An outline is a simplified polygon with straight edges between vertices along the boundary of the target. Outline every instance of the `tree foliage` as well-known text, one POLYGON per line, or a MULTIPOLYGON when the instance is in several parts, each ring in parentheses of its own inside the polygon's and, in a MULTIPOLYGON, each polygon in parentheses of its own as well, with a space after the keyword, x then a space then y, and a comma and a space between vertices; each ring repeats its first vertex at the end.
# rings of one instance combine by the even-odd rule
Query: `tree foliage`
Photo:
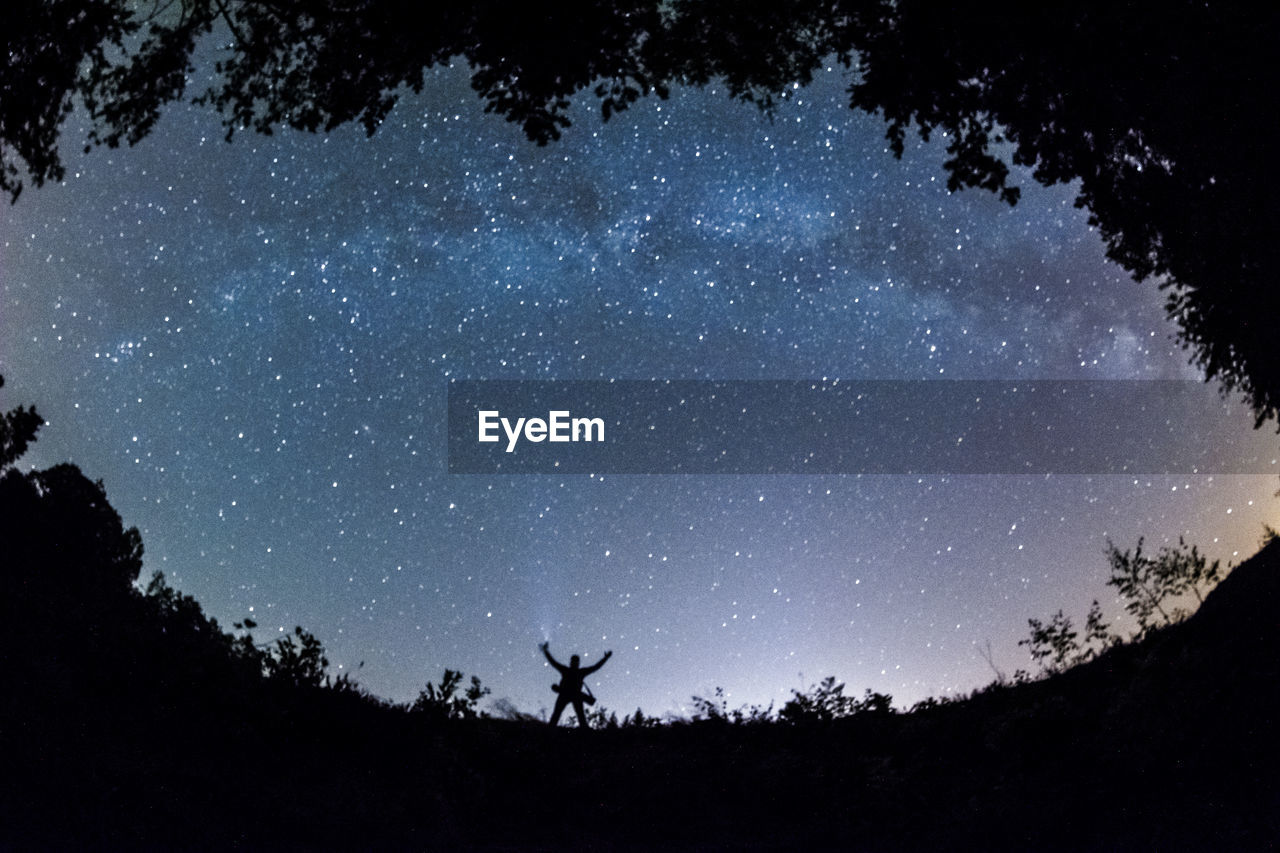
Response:
POLYGON ((74 465, 66 463, 23 474, 15 465, 34 439, 43 420, 32 407, 18 407, 0 414, 0 543, 6 570, 0 577, 0 596, 6 609, 25 607, 25 612, 9 613, 7 618, 25 623, 35 612, 58 608, 77 620, 99 620, 104 610, 118 606, 141 570, 143 547, 137 528, 125 529, 119 515, 108 502, 102 481, 91 481, 74 465))
MULTIPOLYGON (((1154 556, 1143 551, 1144 538, 1139 538, 1135 549, 1122 551, 1109 541, 1105 550, 1111 573, 1106 584, 1116 588, 1127 612, 1134 618, 1138 628, 1130 640, 1138 640, 1156 629, 1185 619, 1191 612, 1191 599, 1198 606, 1207 594, 1226 574, 1218 560, 1210 562, 1195 545, 1188 545, 1181 536, 1176 547, 1164 546, 1154 556)), ((1106 621, 1099 603, 1095 598, 1086 617, 1083 640, 1068 616, 1060 609, 1046 622, 1036 618, 1028 619, 1029 635, 1017 644, 1026 647, 1043 672, 1057 672, 1092 659, 1123 641, 1122 636, 1113 632, 1106 621)))
POLYGON ((1019 646, 1028 645, 1033 661, 1044 668, 1056 671, 1065 668, 1076 656, 1079 650, 1078 632, 1073 629, 1072 621, 1060 608, 1046 623, 1036 618, 1029 618, 1030 636, 1026 639, 1019 641, 1019 646))
POLYGON ((723 0, 566 0, 551 4, 484 2, 411 7, 391 0, 171 0, 152 4, 110 0, 26 0, 7 15, 8 63, 0 72, 0 189, 17 198, 26 175, 37 184, 63 176, 56 136, 79 94, 93 119, 89 144, 134 143, 151 132, 164 104, 186 97, 220 111, 229 137, 244 128, 267 134, 284 127, 323 132, 354 121, 373 134, 404 91, 421 91, 430 67, 465 60, 484 109, 519 124, 531 140, 547 144, 567 126, 570 98, 584 92, 597 100, 604 119, 649 94, 666 95, 671 85, 721 83, 730 96, 769 109, 833 58, 850 69, 850 106, 885 117, 890 149, 900 157, 909 131, 946 138, 949 188, 980 187, 1016 203, 1009 163, 1028 166, 1042 183, 1079 181, 1078 205, 1088 209, 1113 258, 1140 279, 1154 277, 1167 294, 1167 312, 1179 324, 1179 338, 1208 376, 1246 394, 1260 423, 1280 407, 1280 368, 1270 319, 1280 313, 1276 229, 1278 200, 1268 181, 1278 120, 1269 74, 1279 12, 1272 7, 1145 0, 1125 4, 932 3, 921 0, 803 0, 782 5, 723 0), (215 68, 197 68, 198 46, 217 41, 215 68), (193 78, 209 83, 188 93, 193 78))
POLYGON ((411 710, 435 719, 444 720, 476 719, 486 715, 479 709, 479 702, 492 691, 483 686, 480 679, 473 675, 468 686, 462 687, 463 672, 446 668, 438 686, 429 681, 413 703, 411 710))
MULTIPOLYGON (((769 706, 752 705, 729 709, 727 697, 723 688, 715 687, 712 697, 693 696, 691 701, 694 709, 692 720, 696 722, 710 722, 724 724, 754 724, 772 722, 774 718, 772 702, 769 706)), ((634 718, 624 718, 623 725, 645 726, 647 722, 638 708, 634 718)))
MULTIPOLYGON (((1095 598, 1087 614, 1083 640, 1075 628, 1072 620, 1060 609, 1045 622, 1035 618, 1028 619, 1030 631, 1028 638, 1019 641, 1018 645, 1027 646, 1033 660, 1044 671, 1057 672, 1095 658, 1121 641, 1120 637, 1112 632, 1103 614, 1099 603, 1095 598)), ((1015 681, 1027 680, 1025 672, 1021 678, 1015 677, 1015 681)))
POLYGON ((324 652, 322 643, 312 634, 296 625, 293 634, 279 638, 269 649, 262 662, 264 674, 268 679, 293 687, 323 687, 329 662, 324 652))
MULTIPOLYGON (((39 416, 34 407, 19 406, 7 412, 0 412, 0 473, 14 464, 26 451, 30 443, 34 441, 38 430, 44 423, 43 417, 39 416)), ((0 389, 4 384, 4 379, 0 375, 0 389)))
POLYGON ((6 5, 5 30, 8 52, 7 62, 0 65, 0 189, 16 200, 27 176, 39 187, 47 180, 61 180, 65 172, 58 150, 60 128, 72 110, 75 95, 87 96, 91 80, 105 72, 113 48, 118 48, 132 27, 133 14, 124 2, 86 2, 82 0, 17 0, 6 5))
MULTIPOLYGON (((348 678, 331 679, 327 672, 328 663, 321 640, 300 627, 271 643, 257 645, 248 631, 238 636, 223 631, 194 598, 171 587, 157 571, 142 591, 134 585, 142 568, 143 544, 137 528, 127 528, 108 500, 102 481, 90 481, 75 465, 64 463, 22 474, 14 464, 29 445, 42 421, 32 408, 19 407, 0 415, 0 550, 0 632, 13 641, 0 643, 0 654, 34 642, 44 642, 65 668, 88 667, 105 658, 119 665, 154 667, 151 675, 161 682, 182 681, 198 670, 206 684, 238 689, 246 684, 260 683, 286 687, 356 689, 348 678)), ((235 626, 237 630, 256 626, 250 619, 235 626)))
POLYGON ((1203 595, 1219 582, 1224 574, 1218 559, 1210 563, 1195 545, 1188 545, 1181 536, 1176 547, 1163 546, 1155 555, 1144 554, 1142 537, 1133 550, 1120 551, 1113 543, 1108 542, 1107 558, 1112 570, 1107 585, 1114 586, 1125 601, 1125 609, 1136 619, 1140 633, 1181 620, 1191 613, 1185 600, 1189 595, 1198 604, 1203 602, 1203 595))
POLYGON ((861 699, 843 695, 844 684, 836 681, 835 677, 829 676, 820 683, 811 687, 807 693, 794 689, 792 697, 779 711, 778 716, 780 720, 793 723, 806 722, 826 722, 859 714, 893 714, 892 699, 891 695, 874 692, 868 688, 861 699))

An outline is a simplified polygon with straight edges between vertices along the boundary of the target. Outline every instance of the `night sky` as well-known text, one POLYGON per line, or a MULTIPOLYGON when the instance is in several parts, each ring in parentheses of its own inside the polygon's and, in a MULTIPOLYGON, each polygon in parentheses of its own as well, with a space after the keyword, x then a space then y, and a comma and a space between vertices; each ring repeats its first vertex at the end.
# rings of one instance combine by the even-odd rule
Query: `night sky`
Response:
MULTIPOLYGON (((712 89, 647 100, 603 125, 586 102, 561 141, 539 149, 517 127, 483 112, 462 68, 436 72, 425 95, 405 98, 378 133, 243 135, 227 145, 215 114, 177 105, 139 147, 79 155, 76 129, 64 141, 69 177, 0 210, 0 407, 33 402, 49 422, 23 465, 74 461, 96 480, 147 546, 143 579, 159 569, 224 625, 252 616, 263 642, 299 623, 324 641, 331 663, 383 697, 406 701, 447 667, 463 670, 528 712, 551 706, 554 676, 536 649, 545 637, 558 657, 616 655, 591 681, 603 704, 618 711, 677 712, 720 685, 732 704, 777 702, 826 676, 893 695, 898 706, 983 685, 994 675, 977 651, 988 641, 1002 670, 1028 667, 1025 620, 1063 608, 1080 622, 1094 597, 1114 616, 1120 609, 1106 584, 1105 544, 1196 542, 1213 557, 1246 558, 1276 515, 1276 476, 840 476, 448 475, 445 463, 446 392, 450 379, 1195 379, 1152 282, 1136 283, 1111 263, 1069 186, 1044 189, 1016 170, 1024 199, 1012 210, 987 192, 947 193, 941 144, 911 145, 900 163, 885 150, 883 122, 847 108, 842 74, 833 70, 783 104, 772 121, 712 89)), ((1232 401, 1217 423, 1188 425, 1188 442, 1245 435, 1266 455, 1280 451, 1272 426, 1251 435, 1252 415, 1232 401)))

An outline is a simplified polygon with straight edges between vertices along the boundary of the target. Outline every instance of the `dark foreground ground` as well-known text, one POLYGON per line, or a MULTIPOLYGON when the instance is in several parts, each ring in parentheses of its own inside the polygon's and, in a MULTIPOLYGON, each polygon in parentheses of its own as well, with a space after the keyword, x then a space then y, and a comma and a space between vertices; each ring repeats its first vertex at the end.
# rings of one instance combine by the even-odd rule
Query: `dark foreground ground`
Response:
POLYGON ((1280 738, 1276 735, 1280 624, 1280 544, 1273 543, 1229 575, 1192 619, 1047 681, 989 689, 967 701, 909 714, 865 714, 826 723, 739 725, 718 721, 584 732, 511 721, 435 719, 378 702, 353 690, 287 687, 238 674, 200 620, 159 624, 135 601, 111 618, 84 617, 73 623, 35 609, 48 602, 10 597, 8 615, 29 608, 2 633, 4 682, 0 695, 0 848, 319 849, 805 849, 1232 850, 1273 848, 1280 838, 1280 738))

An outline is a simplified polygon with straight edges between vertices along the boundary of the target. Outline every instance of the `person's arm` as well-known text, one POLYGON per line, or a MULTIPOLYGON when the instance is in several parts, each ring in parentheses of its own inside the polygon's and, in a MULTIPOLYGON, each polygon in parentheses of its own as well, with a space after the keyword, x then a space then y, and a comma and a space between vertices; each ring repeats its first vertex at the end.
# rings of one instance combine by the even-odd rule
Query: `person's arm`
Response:
POLYGON ((604 656, 595 664, 585 668, 581 671, 584 675, 592 673, 596 671, 602 667, 612 655, 612 651, 610 650, 605 652, 604 656))
POLYGON ((539 647, 551 665, 563 674, 567 670, 565 666, 556 661, 549 651, 549 642, 544 641, 539 647))

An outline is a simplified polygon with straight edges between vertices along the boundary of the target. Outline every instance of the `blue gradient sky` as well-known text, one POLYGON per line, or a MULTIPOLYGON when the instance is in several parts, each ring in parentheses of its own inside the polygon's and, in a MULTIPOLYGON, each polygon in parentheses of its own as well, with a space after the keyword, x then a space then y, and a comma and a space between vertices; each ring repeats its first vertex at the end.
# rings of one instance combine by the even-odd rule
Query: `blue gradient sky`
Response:
MULTIPOLYGON (((720 685, 733 703, 778 701, 826 675, 893 695, 899 705, 984 684, 992 674, 975 649, 989 641, 1002 669, 1030 665, 1019 640, 1028 619, 1063 608, 1081 620, 1092 598, 1119 612, 1105 581, 1104 543, 1196 541, 1214 557, 1247 557, 1276 515, 1276 477, 462 476, 445 473, 445 392, 449 379, 766 378, 1196 378, 1162 314, 1160 292, 1109 264, 1070 187, 1041 188, 1022 177, 1023 201, 1013 210, 983 192, 947 193, 940 145, 910 146, 902 163, 886 153, 881 122, 846 108, 841 75, 832 71, 782 105, 773 121, 711 89, 646 101, 604 125, 584 106, 562 141, 540 149, 482 109, 459 70, 440 70, 424 95, 404 100, 374 139, 347 127, 325 138, 289 133, 224 142, 215 116, 178 106, 138 148, 70 156, 66 184, 30 191, 0 214, 0 405, 34 402, 49 421, 27 465, 71 460, 105 483, 114 506, 144 534, 147 573, 160 569, 225 625, 252 615, 260 640, 300 623, 323 639, 331 660, 380 695, 406 700, 447 666, 477 675, 499 696, 535 713, 554 698, 536 644, 546 637, 558 655, 616 653, 593 682, 605 706, 663 714, 720 685)), ((1250 433, 1252 418, 1236 403, 1219 423, 1187 425, 1196 442, 1250 433)), ((1251 437, 1265 454, 1279 449, 1270 428, 1251 437)))

